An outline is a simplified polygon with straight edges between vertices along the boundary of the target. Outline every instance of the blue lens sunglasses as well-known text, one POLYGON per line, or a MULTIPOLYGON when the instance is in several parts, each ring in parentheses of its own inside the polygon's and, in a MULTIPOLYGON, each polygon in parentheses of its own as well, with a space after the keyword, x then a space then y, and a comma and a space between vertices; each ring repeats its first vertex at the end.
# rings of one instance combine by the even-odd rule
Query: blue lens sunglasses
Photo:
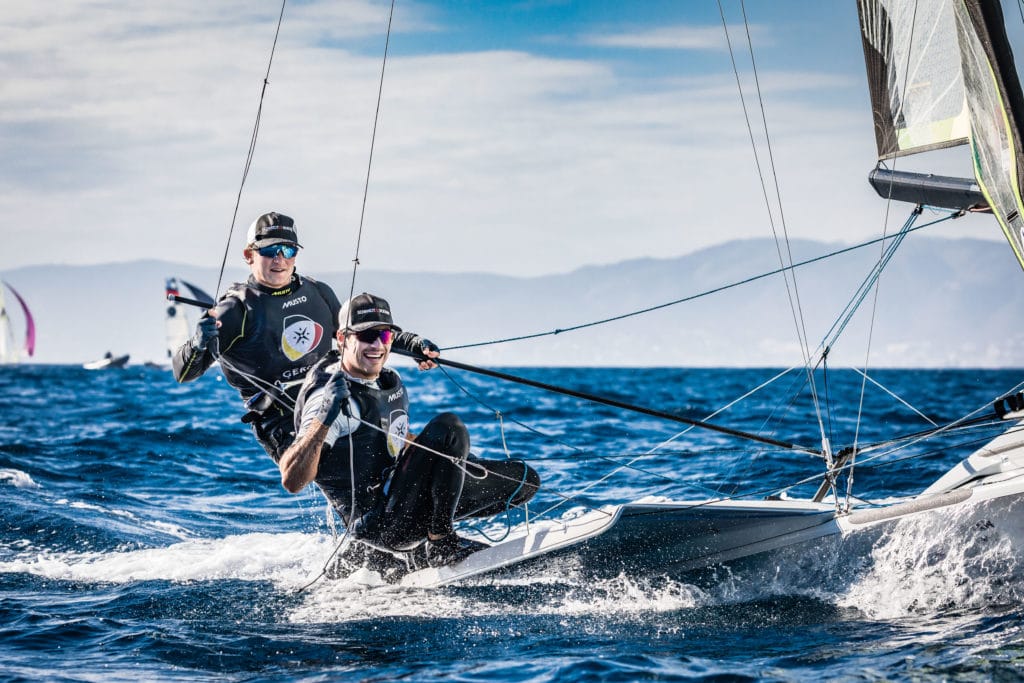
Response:
POLYGON ((262 256, 268 258, 272 258, 279 255, 286 259, 290 259, 296 256, 298 249, 296 245, 279 243, 267 246, 257 249, 258 253, 262 256))

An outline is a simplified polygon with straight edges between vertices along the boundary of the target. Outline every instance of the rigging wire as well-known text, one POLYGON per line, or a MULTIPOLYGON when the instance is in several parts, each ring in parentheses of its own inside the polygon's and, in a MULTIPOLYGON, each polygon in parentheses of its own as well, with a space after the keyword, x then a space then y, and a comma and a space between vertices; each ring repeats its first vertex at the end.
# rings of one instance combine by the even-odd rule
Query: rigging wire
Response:
MULTIPOLYGON (((616 463, 618 467, 607 473, 573 494, 574 497, 581 495, 601 483, 606 481, 619 472, 627 468, 644 472, 634 465, 637 461, 658 454, 663 454, 662 448, 676 440, 699 425, 690 425, 690 426, 658 444, 645 452, 634 456, 625 464, 616 463)), ((778 374, 728 403, 703 418, 702 422, 709 420, 751 396, 791 371, 787 369, 778 374)), ((548 514, 563 503, 560 503, 545 510, 542 514, 548 514)), ((676 483, 673 479, 659 473, 655 476, 660 476, 676 483)))
POLYGON ((871 290, 877 283, 882 273, 909 232, 911 227, 921 213, 920 207, 915 207, 900 231, 892 237, 892 241, 888 244, 883 246, 882 256, 877 260, 831 327, 826 333, 820 345, 818 350, 830 348, 835 345, 851 321, 853 317, 871 290))
MULTIPOLYGON (((439 369, 452 384, 468 397, 489 411, 500 417, 502 414, 499 410, 487 403, 454 378, 450 372, 443 366, 439 366, 439 369)), ((583 449, 563 441, 552 435, 530 426, 514 418, 507 418, 512 422, 517 425, 530 432, 564 447, 583 453, 583 449)))
POLYGON ((379 81, 376 105, 369 152, 357 237, 354 256, 352 260, 353 266, 348 299, 350 300, 354 295, 356 276, 359 263, 359 257, 363 232, 366 207, 370 180, 377 128, 379 120, 384 80, 395 4, 395 0, 391 2, 386 34, 385 47, 379 81))
POLYGON ((864 379, 870 382, 889 395, 894 399, 915 413, 933 426, 938 427, 937 423, 904 399, 871 377, 865 372, 855 367, 850 369, 862 375, 864 379))
MULTIPOLYGON (((774 159, 762 92, 760 87, 755 57, 744 0, 740 1, 757 98, 760 108, 763 129, 770 170, 775 189, 775 198, 786 248, 786 257, 783 256, 779 238, 774 222, 771 218, 771 208, 764 185, 763 176, 761 179, 762 189, 769 211, 769 218, 780 266, 792 265, 793 258, 774 159)), ((809 386, 826 457, 830 457, 830 451, 826 437, 819 400, 813 374, 812 363, 809 352, 809 344, 796 275, 796 270, 786 271, 793 279, 792 291, 790 291, 788 278, 784 275, 794 325, 803 358, 809 386)), ((728 31, 720 0, 719 6, 731 58, 732 47, 728 37, 728 31)), ((741 99, 743 99, 738 71, 734 60, 733 67, 741 99)), ((752 131, 750 137, 755 157, 757 158, 757 150, 752 131)), ((746 107, 744 103, 743 109, 746 118, 746 107)), ((747 124, 750 130, 749 117, 747 124)), ((760 176, 760 163, 758 168, 760 176)))
POLYGON ((231 222, 216 286, 214 300, 218 300, 231 241, 236 223, 243 191, 253 160, 258 137, 264 100, 269 83, 269 77, 283 19, 283 14, 287 0, 282 0, 280 11, 268 62, 261 89, 260 96, 247 154, 232 216, 231 222))
MULTIPOLYGON (((355 283, 359 264, 359 256, 364 225, 366 205, 371 174, 376 135, 380 112, 384 80, 395 4, 393 0, 390 5, 383 56, 377 95, 363 195, 352 269, 349 293, 347 301, 351 301, 354 296, 355 283)), ((346 532, 335 549, 335 553, 339 553, 348 536, 349 527, 360 517, 357 501, 355 455, 353 436, 354 430, 350 429, 346 435, 348 441, 350 488, 350 518, 346 524, 346 532)), ((345 344, 339 344, 339 372, 343 372, 343 363, 345 351, 345 344)), ((338 320, 339 329, 347 329, 348 321, 342 322, 338 320)), ((360 418, 359 422, 366 426, 370 424, 360 418)), ((351 318, 352 312, 350 307, 347 315, 351 318)), ((371 426, 381 431, 378 425, 371 426)))
MULTIPOLYGON (((791 270, 851 252, 892 238, 891 235, 873 239, 840 249, 787 266, 782 267, 688 296, 610 317, 553 330, 491 340, 442 347, 442 351, 447 351, 481 347, 536 339, 603 325, 642 315, 716 294, 791 270)), ((961 217, 963 212, 956 212, 907 230, 908 234, 943 222, 961 217)))
MULTIPOLYGON (((866 392, 866 374, 862 384, 855 425, 855 430, 846 489, 847 500, 846 505, 850 506, 854 476, 854 466, 856 462, 860 428, 862 423, 864 399, 866 392)), ((870 357, 880 289, 880 275, 882 266, 880 266, 874 285, 874 295, 869 323, 864 365, 866 372, 870 365, 870 357)), ((906 65, 903 76, 903 84, 902 93, 906 93, 910 78, 911 56, 915 46, 914 38, 918 5, 917 0, 915 0, 910 25, 910 34, 907 43, 907 52, 906 65)), ((892 202, 892 183, 890 183, 882 227, 882 237, 886 236, 892 202)), ((894 120, 899 120, 903 115, 903 108, 907 98, 901 96, 894 120)), ((880 259, 884 257, 885 251, 883 247, 880 259)), ((894 156, 893 161, 894 171, 896 158, 894 156)))

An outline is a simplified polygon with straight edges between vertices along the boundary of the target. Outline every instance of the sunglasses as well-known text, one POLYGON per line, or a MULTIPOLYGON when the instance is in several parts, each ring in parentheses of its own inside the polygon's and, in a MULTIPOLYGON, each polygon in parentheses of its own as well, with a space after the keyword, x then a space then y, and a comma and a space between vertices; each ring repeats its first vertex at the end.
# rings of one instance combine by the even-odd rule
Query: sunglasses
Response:
POLYGON ((290 259, 296 256, 298 249, 297 245, 283 244, 275 244, 256 249, 261 256, 268 258, 272 258, 279 255, 286 259, 290 259))
POLYGON ((394 336, 394 331, 390 328, 385 328, 381 329, 370 329, 354 333, 354 335, 361 343, 371 344, 379 339, 385 345, 389 344, 392 340, 394 336))

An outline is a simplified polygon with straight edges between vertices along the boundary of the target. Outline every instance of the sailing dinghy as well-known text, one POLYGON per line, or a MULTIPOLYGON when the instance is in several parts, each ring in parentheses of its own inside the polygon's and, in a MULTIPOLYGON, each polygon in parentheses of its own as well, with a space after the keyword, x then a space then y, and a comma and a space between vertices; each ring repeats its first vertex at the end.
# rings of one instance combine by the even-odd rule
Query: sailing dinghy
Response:
POLYGON ((108 350, 103 357, 95 360, 83 363, 82 368, 89 370, 97 370, 123 368, 127 365, 131 354, 115 355, 108 350))
MULTIPOLYGON (((1020 264, 1024 267, 1024 204, 1021 199, 1024 167, 1020 128, 1024 102, 997 0, 858 0, 858 13, 870 89, 879 161, 868 180, 886 202, 910 202, 914 207, 899 234, 883 237, 884 250, 815 350, 810 348, 791 299, 802 349, 802 367, 817 416, 820 446, 808 447, 681 416, 658 415, 817 458, 823 466, 811 478, 757 494, 721 496, 697 500, 644 497, 629 503, 584 507, 554 518, 550 509, 508 529, 505 538, 449 566, 420 568, 413 563, 395 580, 405 587, 439 587, 480 577, 527 573, 553 563, 557 574, 568 559, 586 575, 687 578, 759 562, 778 568, 793 557, 821 555, 838 544, 867 554, 882 535, 906 521, 941 515, 971 519, 1014 535, 1024 545, 1024 528, 1013 523, 1024 497, 1024 386, 994 389, 985 416, 978 410, 954 421, 912 434, 896 434, 882 442, 833 445, 829 429, 833 407, 815 388, 826 368, 829 351, 877 282, 880 274, 925 208, 956 217, 968 212, 991 212, 1020 264), (874 502, 863 501, 852 494, 855 468, 916 445, 963 433, 968 443, 978 431, 998 425, 1001 434, 985 442, 917 495, 874 502), (895 163, 906 156, 968 143, 974 168, 972 179, 906 171, 895 163), (801 499, 787 495, 809 481, 817 484, 815 494, 801 499)), ((796 267, 791 258, 779 271, 788 277, 796 267)), ((440 365, 460 365, 443 356, 440 365)))
MULTIPOLYGON (((820 486, 813 498, 790 499, 776 493, 765 499, 644 500, 590 510, 567 519, 534 521, 513 529, 508 538, 452 566, 415 570, 400 579, 403 586, 438 587, 477 577, 523 572, 571 557, 589 576, 692 577, 716 568, 761 561, 777 566, 793 553, 821 553, 824 541, 860 548, 865 554, 881 535, 903 521, 934 515, 975 514, 982 524, 1009 527, 1024 501, 1024 398, 1016 388, 995 388, 988 416, 976 414, 926 432, 894 438, 885 444, 853 444, 836 450, 822 428, 822 448, 814 453, 825 463, 820 486), (1002 434, 980 447, 917 495, 869 504, 850 495, 854 464, 877 456, 894 443, 922 442, 985 422, 1006 424, 1002 434), (841 482, 845 477, 849 485, 844 496, 841 482)), ((858 0, 858 10, 872 102, 879 161, 868 180, 886 201, 910 202, 916 206, 902 231, 890 241, 897 246, 923 208, 947 211, 954 216, 970 210, 992 212, 1018 260, 1024 267, 1024 228, 1021 183, 1024 177, 1020 124, 1024 103, 998 2, 979 0, 858 0), (975 177, 960 178, 896 169, 896 160, 904 156, 969 143, 975 177)), ((809 385, 827 358, 827 340, 805 361, 809 385)), ((874 282, 888 258, 882 257, 864 282, 874 282)), ((863 301, 868 288, 855 292, 853 300, 863 301)), ((844 309, 839 322, 847 321, 852 309, 844 309)))
POLYGON ((22 296, 8 282, 2 282, 0 289, 0 363, 15 363, 29 357, 33 356, 35 348, 35 324, 31 312, 22 296), (4 300, 3 291, 4 287, 12 294, 19 303, 23 315, 25 328, 23 343, 18 344, 16 340, 15 329, 7 310, 4 300))

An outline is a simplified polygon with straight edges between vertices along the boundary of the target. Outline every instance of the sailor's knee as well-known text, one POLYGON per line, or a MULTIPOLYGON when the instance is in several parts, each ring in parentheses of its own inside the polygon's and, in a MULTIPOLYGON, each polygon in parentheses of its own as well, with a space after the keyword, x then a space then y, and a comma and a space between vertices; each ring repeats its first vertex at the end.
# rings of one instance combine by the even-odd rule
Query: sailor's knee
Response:
POLYGON ((430 423, 435 423, 439 427, 449 430, 468 431, 461 419, 455 413, 449 412, 445 412, 439 414, 432 419, 430 423))
POLYGON ((468 429, 461 419, 455 413, 445 412, 437 415, 426 425, 420 436, 429 435, 430 440, 436 440, 440 443, 452 445, 457 444, 467 444, 468 450, 469 436, 468 429))

